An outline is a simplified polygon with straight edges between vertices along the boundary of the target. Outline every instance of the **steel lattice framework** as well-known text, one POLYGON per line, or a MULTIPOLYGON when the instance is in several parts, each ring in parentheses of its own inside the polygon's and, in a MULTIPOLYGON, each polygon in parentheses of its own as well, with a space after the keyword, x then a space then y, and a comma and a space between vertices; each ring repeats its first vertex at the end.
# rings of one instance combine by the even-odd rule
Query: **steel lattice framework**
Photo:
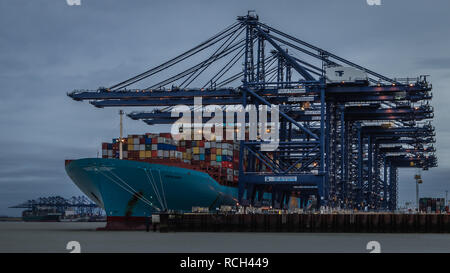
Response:
POLYGON ((86 215, 91 215, 100 213, 101 209, 94 203, 85 196, 72 196, 71 198, 67 199, 60 196, 51 196, 47 197, 42 197, 32 200, 28 200, 20 204, 9 207, 12 208, 22 208, 36 210, 42 207, 52 208, 59 212, 63 212, 69 208, 75 209, 77 214, 86 215))
POLYGON ((372 209, 395 210, 397 205, 398 168, 409 167, 427 169, 438 165, 433 145, 435 133, 430 121, 433 117, 431 85, 425 76, 410 78, 390 78, 368 69, 260 22, 257 15, 250 12, 245 16, 238 16, 237 22, 195 47, 156 67, 107 88, 102 87, 96 90, 75 90, 67 95, 76 101, 89 100, 95 107, 152 106, 152 111, 129 113, 129 117, 150 124, 172 124, 177 118, 172 117, 170 110, 177 105, 194 105, 194 97, 202 97, 203 104, 222 105, 225 113, 228 105, 278 105, 280 110, 280 144, 276 151, 264 152, 260 149, 262 141, 240 141, 239 197, 241 204, 257 203, 264 192, 272 192, 273 206, 278 207, 287 203, 293 192, 304 198, 315 194, 322 205, 345 208, 361 208, 367 206, 372 209), (367 82, 330 83, 326 74, 327 67, 352 67, 368 74, 367 82), (244 168, 243 159, 244 150, 248 153, 247 164, 244 168), (265 171, 254 163, 256 159, 263 163, 265 171))

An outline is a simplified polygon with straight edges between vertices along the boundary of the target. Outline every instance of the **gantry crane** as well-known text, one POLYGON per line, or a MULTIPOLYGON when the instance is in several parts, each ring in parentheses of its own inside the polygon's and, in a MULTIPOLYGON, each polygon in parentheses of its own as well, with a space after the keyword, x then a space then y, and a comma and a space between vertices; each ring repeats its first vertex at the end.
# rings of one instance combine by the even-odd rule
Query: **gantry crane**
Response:
POLYGON ((256 14, 250 12, 245 16, 239 16, 234 24, 189 50, 166 62, 108 88, 102 87, 96 90, 74 90, 67 95, 77 101, 87 100, 97 108, 109 107, 142 106, 151 107, 150 111, 128 113, 129 118, 143 121, 148 124, 171 124, 179 117, 173 117, 171 111, 176 105, 187 105, 193 107, 195 99, 201 97, 203 105, 217 105, 222 107, 225 117, 228 107, 236 105, 279 106, 279 145, 276 151, 261 151, 262 140, 240 140, 239 199, 241 204, 257 204, 264 192, 272 192, 273 206, 280 207, 288 203, 293 192, 305 200, 312 195, 323 205, 345 208, 395 210, 397 206, 398 168, 409 167, 427 169, 437 166, 434 146, 434 128, 429 121, 433 118, 433 109, 429 103, 432 98, 432 86, 425 76, 409 78, 389 78, 260 22, 256 14), (244 153, 248 164, 243 164, 244 153), (256 158, 263 164, 255 165, 256 158))
POLYGON ((75 210, 76 214, 81 215, 97 215, 101 214, 101 209, 94 203, 85 196, 72 196, 71 198, 67 199, 60 196, 49 196, 47 197, 40 197, 36 199, 26 201, 20 204, 9 207, 12 208, 22 208, 29 209, 33 211, 39 210, 41 208, 49 208, 53 209, 58 212, 64 213, 69 208, 75 210))

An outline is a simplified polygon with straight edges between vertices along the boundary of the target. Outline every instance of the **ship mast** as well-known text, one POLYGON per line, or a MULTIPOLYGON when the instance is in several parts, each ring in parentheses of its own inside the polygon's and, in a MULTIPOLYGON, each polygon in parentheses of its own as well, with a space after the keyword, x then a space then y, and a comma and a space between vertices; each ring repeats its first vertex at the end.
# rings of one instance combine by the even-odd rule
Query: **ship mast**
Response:
POLYGON ((120 130, 119 147, 119 159, 122 160, 123 158, 123 114, 124 114, 123 110, 119 110, 120 120, 120 130))

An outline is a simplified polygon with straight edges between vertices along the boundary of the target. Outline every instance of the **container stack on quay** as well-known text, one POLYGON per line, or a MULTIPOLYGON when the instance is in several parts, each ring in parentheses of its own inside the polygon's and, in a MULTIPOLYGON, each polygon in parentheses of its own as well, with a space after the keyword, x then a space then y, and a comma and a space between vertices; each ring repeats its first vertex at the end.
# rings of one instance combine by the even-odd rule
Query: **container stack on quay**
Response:
MULTIPOLYGON (((178 141, 173 139, 171 133, 161 133, 157 134, 147 133, 144 135, 129 135, 123 138, 123 143, 122 147, 124 160, 145 161, 145 162, 166 164, 174 166, 184 167, 207 172, 210 176, 221 184, 226 185, 237 185, 239 174, 239 157, 240 147, 239 143, 231 140, 214 141, 198 140, 182 140, 178 141)), ((102 158, 119 158, 119 138, 114 138, 111 143, 102 143, 102 158)), ((266 167, 258 162, 256 164, 260 170, 265 171, 266 167)), ((244 159, 244 165, 248 164, 244 159)))
POLYGON ((446 203, 445 202, 445 198, 420 198, 419 203, 419 209, 421 212, 432 213, 439 213, 448 211, 448 207, 446 203))

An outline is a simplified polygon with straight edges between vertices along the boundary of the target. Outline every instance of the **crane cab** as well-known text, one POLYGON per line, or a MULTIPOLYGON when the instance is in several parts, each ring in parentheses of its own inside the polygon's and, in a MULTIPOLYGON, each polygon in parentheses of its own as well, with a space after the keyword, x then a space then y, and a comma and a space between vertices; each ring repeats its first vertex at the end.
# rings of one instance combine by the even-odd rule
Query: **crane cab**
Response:
POLYGON ((369 80, 366 72, 360 70, 353 67, 346 67, 336 66, 334 67, 329 67, 325 69, 327 85, 369 85, 369 80))

